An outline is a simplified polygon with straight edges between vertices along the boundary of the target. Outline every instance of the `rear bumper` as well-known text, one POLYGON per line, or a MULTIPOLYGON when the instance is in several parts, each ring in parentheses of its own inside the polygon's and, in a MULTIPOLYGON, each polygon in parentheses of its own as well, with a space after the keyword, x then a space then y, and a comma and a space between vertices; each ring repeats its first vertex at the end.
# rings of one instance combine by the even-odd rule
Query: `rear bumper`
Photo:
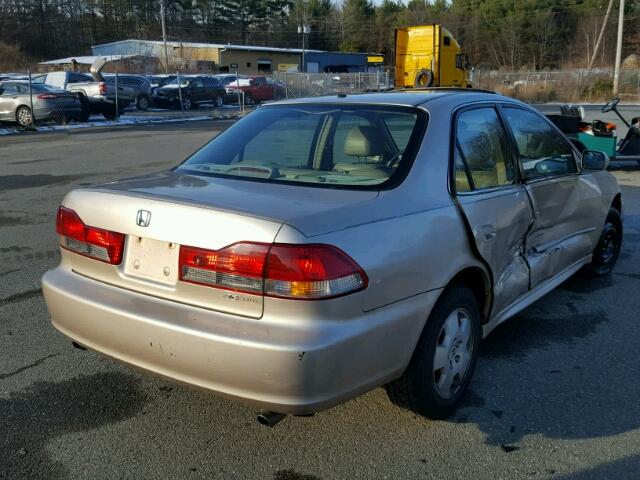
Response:
POLYGON ((34 113, 36 121, 41 121, 53 119, 59 117, 76 118, 80 116, 81 112, 81 108, 79 104, 75 106, 47 107, 34 107, 34 113))
POLYGON ((428 292, 348 320, 339 320, 306 318, 291 322, 267 318, 249 319, 173 302, 115 287, 81 276, 61 266, 46 273, 42 281, 45 300, 56 328, 79 343, 121 361, 171 379, 196 386, 273 411, 295 414, 306 414, 328 408, 399 376, 408 363, 426 318, 440 291, 428 292))

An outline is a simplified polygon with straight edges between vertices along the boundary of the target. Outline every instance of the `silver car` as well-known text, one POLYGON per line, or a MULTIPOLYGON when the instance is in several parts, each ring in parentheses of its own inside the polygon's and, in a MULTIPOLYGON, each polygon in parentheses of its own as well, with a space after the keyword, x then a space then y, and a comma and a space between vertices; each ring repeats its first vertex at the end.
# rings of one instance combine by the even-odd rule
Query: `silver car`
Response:
POLYGON ((81 104, 77 94, 49 87, 44 85, 32 84, 31 92, 33 105, 33 113, 28 82, 20 81, 1 81, 0 86, 0 121, 16 122, 20 127, 27 127, 36 122, 56 121, 58 123, 65 123, 69 120, 77 120, 81 114, 81 104))
POLYGON ((268 412, 261 421, 273 424, 284 414, 310 414, 335 405, 384 384, 392 401, 433 419, 447 417, 459 403, 471 380, 481 340, 500 324, 581 270, 591 275, 608 275, 617 259, 622 239, 622 199, 617 181, 608 173, 605 153, 578 150, 552 123, 524 103, 495 94, 474 90, 434 89, 426 91, 382 93, 279 102, 256 109, 171 171, 69 192, 60 208, 57 221, 62 263, 43 277, 43 292, 55 327, 82 346, 165 377, 256 405, 268 412))

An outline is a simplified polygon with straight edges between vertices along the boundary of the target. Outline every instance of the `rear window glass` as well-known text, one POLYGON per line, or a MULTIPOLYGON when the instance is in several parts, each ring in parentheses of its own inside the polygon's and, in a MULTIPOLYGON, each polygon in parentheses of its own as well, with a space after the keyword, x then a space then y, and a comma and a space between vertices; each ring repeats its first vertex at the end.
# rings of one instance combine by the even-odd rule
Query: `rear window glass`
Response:
POLYGON ((180 166, 177 170, 194 174, 240 178, 272 182, 299 183, 317 186, 355 188, 385 188, 395 185, 404 178, 412 163, 426 126, 426 112, 415 108, 405 107, 338 105, 285 105, 260 108, 214 139, 180 166))

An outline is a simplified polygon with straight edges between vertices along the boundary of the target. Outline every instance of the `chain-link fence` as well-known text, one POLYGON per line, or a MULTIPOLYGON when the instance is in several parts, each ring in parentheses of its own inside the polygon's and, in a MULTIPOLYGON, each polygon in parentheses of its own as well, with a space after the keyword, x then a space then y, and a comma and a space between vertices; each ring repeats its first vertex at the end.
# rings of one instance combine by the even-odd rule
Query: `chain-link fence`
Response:
MULTIPOLYGON (((181 70, 168 74, 157 74, 103 73, 103 81, 95 81, 88 72, 59 70, 45 73, 0 74, 0 111, 4 112, 4 121, 11 121, 24 128, 49 122, 59 123, 96 121, 98 117, 117 122, 123 114, 127 116, 127 121, 148 120, 154 116, 189 117, 200 116, 231 117, 245 114, 245 106, 286 98, 299 98, 325 95, 350 94, 391 90, 394 86, 393 71, 342 73, 320 73, 276 72, 258 75, 216 74, 196 74, 181 70)), ((613 86, 613 69, 576 69, 571 71, 520 72, 473 71, 470 79, 474 87, 492 90, 533 103, 558 102, 605 102, 611 98, 613 86)), ((619 95, 626 101, 640 100, 640 69, 621 70, 619 95)))
POLYGON ((313 96, 360 93, 365 92, 385 91, 393 88, 393 74, 388 71, 379 71, 375 72, 335 73, 299 73, 273 72, 273 79, 286 88, 286 98, 299 98, 313 96))
MULTIPOLYGON (((472 73, 471 81, 474 87, 497 91, 503 94, 534 103, 555 102, 598 102, 607 101, 612 97, 614 69, 576 69, 565 71, 531 72, 502 72, 494 71, 488 72, 476 71, 472 73)), ((628 69, 620 71, 619 96, 628 100, 640 99, 640 69, 628 69)))

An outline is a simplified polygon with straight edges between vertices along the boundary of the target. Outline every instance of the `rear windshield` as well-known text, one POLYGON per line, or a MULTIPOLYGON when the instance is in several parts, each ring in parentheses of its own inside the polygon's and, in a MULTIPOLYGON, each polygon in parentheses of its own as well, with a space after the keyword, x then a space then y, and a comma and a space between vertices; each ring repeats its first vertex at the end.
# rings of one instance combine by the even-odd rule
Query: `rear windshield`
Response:
POLYGON ((424 132, 427 120, 425 111, 410 107, 339 105, 322 104, 318 105, 284 105, 261 107, 215 138, 178 167, 178 171, 193 174, 239 178, 259 181, 304 184, 321 187, 379 189, 392 187, 402 181, 411 166, 424 132))

